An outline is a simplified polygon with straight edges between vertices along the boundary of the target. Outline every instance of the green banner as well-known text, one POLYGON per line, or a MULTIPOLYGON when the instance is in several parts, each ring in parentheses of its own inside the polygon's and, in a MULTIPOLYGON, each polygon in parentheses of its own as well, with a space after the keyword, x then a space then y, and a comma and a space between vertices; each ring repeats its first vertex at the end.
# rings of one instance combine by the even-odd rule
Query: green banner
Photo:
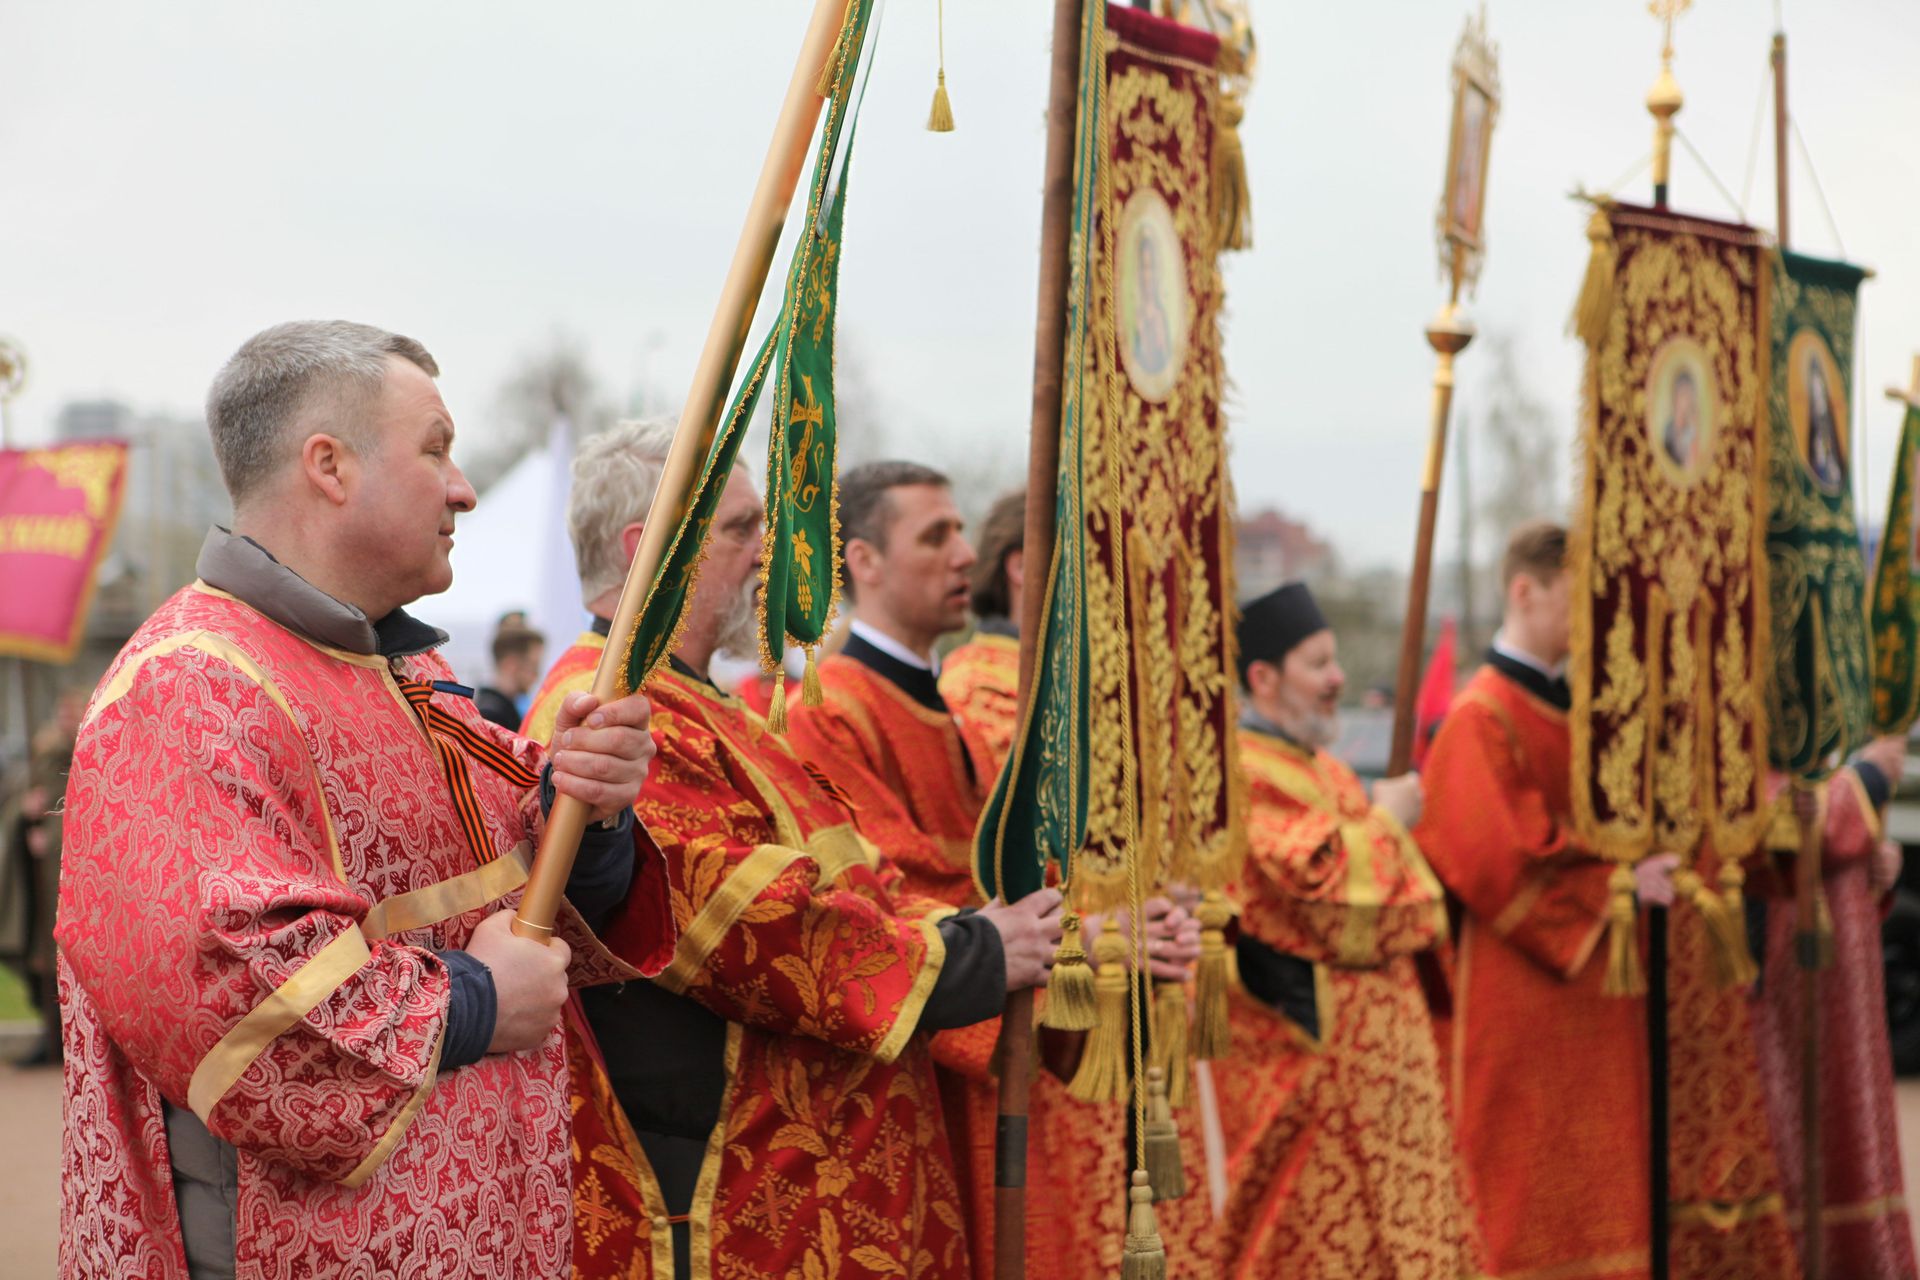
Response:
POLYGON ((984 808, 976 838, 977 874, 985 895, 1014 901, 1044 886, 1047 861, 1060 864, 1063 884, 1070 880, 1072 855, 1081 847, 1086 832, 1089 752, 1089 662, 1082 447, 1089 396, 1096 394, 1089 349, 1094 301, 1095 216, 1098 210, 1106 55, 1105 0, 1087 0, 1082 23, 1068 298, 1065 325, 1063 394, 1055 516, 1055 541, 1048 569, 1047 604, 1036 637, 1032 689, 1008 759, 984 808))
POLYGON ((1853 442, 1851 389, 1857 289, 1865 274, 1859 267, 1782 252, 1776 258, 1771 316, 1769 515, 1766 539, 1770 570, 1772 659, 1768 685, 1771 764, 1797 776, 1820 779, 1837 769, 1870 732, 1865 566, 1853 506, 1850 478, 1853 442))
MULTIPOLYGON (((762 662, 766 671, 778 674, 788 638, 807 647, 811 667, 812 647, 825 635, 837 596, 840 552, 835 497, 837 423, 834 390, 834 343, 843 218, 858 104, 830 118, 822 134, 805 223, 790 271, 773 364, 777 371, 771 406, 766 500, 767 520, 762 566, 762 662)), ((842 37, 836 96, 844 98, 857 79, 863 96, 873 0, 849 4, 849 27, 842 37)))
POLYGON ((1909 403, 1896 458, 1890 504, 1881 537, 1874 576, 1870 630, 1874 646, 1873 723, 1874 733, 1906 735, 1920 714, 1920 670, 1916 663, 1916 646, 1920 646, 1920 515, 1914 508, 1920 493, 1916 468, 1920 466, 1920 405, 1909 403))
MULTIPOLYGON (((772 369, 788 370, 793 334, 800 329, 810 339, 816 324, 825 327, 824 355, 810 354, 809 360, 824 359, 829 373, 820 394, 831 399, 831 310, 845 187, 844 176, 858 105, 853 95, 854 71, 860 66, 874 0, 856 0, 848 6, 835 50, 831 92, 825 104, 807 211, 788 272, 781 309, 718 428, 694 490, 627 641, 623 677, 625 690, 639 688, 675 648, 685 607, 695 585, 715 509, 772 369), (818 209, 830 181, 837 182, 824 235, 818 209), (844 152, 838 146, 844 131, 848 145, 844 152)), ((786 492, 785 467, 769 476, 769 549, 782 508, 774 498, 776 483, 786 492)), ((776 424, 788 416, 791 384, 783 375, 773 403, 776 424)), ((832 575, 834 552, 830 530, 815 546, 829 549, 812 571, 832 575)), ((832 468, 830 424, 822 456, 832 468)), ((773 434, 776 454, 781 450, 784 433, 777 428, 773 434)), ((812 374, 815 366, 805 363, 799 373, 812 374)), ((831 520, 830 491, 824 519, 831 520)), ((820 604, 821 621, 828 605, 820 604)))

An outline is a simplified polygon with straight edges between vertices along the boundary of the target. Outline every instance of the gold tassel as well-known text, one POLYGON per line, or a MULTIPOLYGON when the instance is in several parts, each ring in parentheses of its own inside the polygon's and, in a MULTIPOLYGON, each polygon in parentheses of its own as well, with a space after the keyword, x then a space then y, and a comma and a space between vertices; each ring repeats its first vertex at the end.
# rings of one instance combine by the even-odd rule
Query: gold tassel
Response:
POLYGON ((1168 1095, 1165 1074, 1157 1066, 1148 1069, 1148 1099, 1145 1129, 1145 1162, 1154 1201, 1159 1202, 1181 1198, 1187 1191, 1179 1134, 1168 1095))
POLYGON ((1067 1090, 1078 1100, 1089 1102, 1122 1102, 1128 1097, 1128 1005, 1130 974, 1126 963, 1128 947, 1118 928, 1105 928, 1096 941, 1097 975, 1095 980, 1097 1016, 1086 1043, 1079 1066, 1067 1090))
POLYGON ((1223 93, 1218 101, 1213 151, 1213 211, 1217 246, 1220 251, 1246 250, 1252 247, 1250 198, 1244 150, 1238 132, 1245 109, 1237 94, 1223 93))
POLYGON ((1062 938, 1057 948, 1047 990, 1046 1004, 1041 1019, 1043 1025, 1060 1031, 1089 1031, 1097 1025, 1096 979, 1083 947, 1080 917, 1069 908, 1062 915, 1062 938))
POLYGON ((1709 953, 1716 982, 1723 988, 1740 987, 1750 984, 1758 975, 1758 969, 1749 951, 1742 918, 1731 913, 1721 895, 1709 889, 1701 876, 1690 867, 1676 872, 1673 878, 1676 895, 1688 901, 1700 915, 1707 928, 1710 944, 1709 953))
MULTIPOLYGON (((1175 1108, 1185 1107, 1188 1102, 1190 1034, 1186 989, 1183 983, 1172 981, 1155 982, 1155 1000, 1153 1020, 1152 1066, 1163 1077, 1168 1103, 1175 1108)), ((1157 1190, 1161 1184, 1156 1176, 1154 1183, 1157 1190)))
POLYGON ((814 89, 815 95, 825 99, 833 96, 841 51, 840 41, 836 40, 828 55, 814 89))
POLYGON ((1131 1176, 1129 1217, 1122 1259, 1121 1280, 1166 1280, 1167 1262, 1153 1207, 1153 1195, 1147 1170, 1137 1168, 1131 1176))
POLYGON ((1642 996, 1647 990, 1638 951, 1635 896, 1636 880, 1632 867, 1622 864, 1613 871, 1609 882, 1608 927, 1608 959, 1602 987, 1603 994, 1614 996, 1642 996))
POLYGON ((1197 911, 1201 928, 1201 952, 1196 972, 1195 995, 1197 1018, 1191 1032, 1193 1057, 1205 1060, 1223 1059, 1230 1054, 1231 1036, 1228 1020, 1229 979, 1224 931, 1233 918, 1232 908, 1220 890, 1207 890, 1197 911))
POLYGON ((812 707, 823 706, 824 697, 818 670, 815 645, 807 645, 804 650, 805 654, 805 663, 802 684, 802 699, 805 706, 812 707))
POLYGON ((776 734, 785 734, 788 729, 787 705, 784 669, 776 669, 774 676, 774 686, 771 702, 766 720, 769 731, 776 734))
POLYGON ((1589 263, 1572 319, 1573 331, 1591 347, 1598 347, 1605 338, 1612 311, 1614 277, 1617 264, 1617 251, 1606 206, 1598 205, 1590 219, 1587 232, 1591 247, 1589 263))
POLYGON ((944 65, 944 5, 943 0, 938 7, 939 54, 940 58, 937 84, 927 125, 927 130, 938 133, 954 132, 955 125, 945 80, 944 65))

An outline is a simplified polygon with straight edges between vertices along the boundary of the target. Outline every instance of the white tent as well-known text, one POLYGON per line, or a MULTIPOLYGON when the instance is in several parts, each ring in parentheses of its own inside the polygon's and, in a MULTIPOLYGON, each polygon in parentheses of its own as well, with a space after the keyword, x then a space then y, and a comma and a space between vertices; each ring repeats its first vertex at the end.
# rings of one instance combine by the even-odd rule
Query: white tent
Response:
POLYGON ((514 609, 528 612, 530 625, 546 635, 548 662, 557 657, 587 625, 588 615, 579 602, 575 563, 565 526, 565 504, 570 480, 571 432, 564 420, 554 425, 546 448, 529 453, 484 493, 474 511, 457 519, 452 560, 455 581, 446 593, 422 599, 409 609, 421 619, 446 630, 452 638, 443 653, 463 683, 485 682, 491 670, 490 645, 499 616, 514 609))

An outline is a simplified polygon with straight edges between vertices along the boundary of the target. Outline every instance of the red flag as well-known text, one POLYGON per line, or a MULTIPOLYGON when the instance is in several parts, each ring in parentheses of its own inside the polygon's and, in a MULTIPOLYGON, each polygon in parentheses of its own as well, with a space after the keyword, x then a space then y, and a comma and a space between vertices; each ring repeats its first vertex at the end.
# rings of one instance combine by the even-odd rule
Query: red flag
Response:
POLYGON ((117 440, 97 440, 24 450, 0 450, 0 584, 0 653, 56 663, 69 662, 78 648, 92 594, 95 571, 112 538, 124 489, 127 443, 117 440))
POLYGON ((1456 623, 1451 617, 1444 621, 1418 692, 1415 711, 1416 721, 1413 751, 1413 764, 1416 771, 1422 767, 1439 724, 1451 704, 1455 688, 1456 623))

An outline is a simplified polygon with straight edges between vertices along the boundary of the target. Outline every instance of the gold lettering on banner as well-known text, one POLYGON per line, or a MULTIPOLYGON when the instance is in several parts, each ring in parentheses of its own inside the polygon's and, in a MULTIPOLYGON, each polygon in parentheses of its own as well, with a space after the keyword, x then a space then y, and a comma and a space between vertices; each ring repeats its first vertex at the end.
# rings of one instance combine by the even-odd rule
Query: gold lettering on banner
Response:
POLYGON ((24 467, 47 471, 58 487, 81 490, 88 517, 97 522, 106 516, 125 455, 123 447, 116 444, 70 445, 29 451, 24 458, 24 467))
POLYGON ((0 517, 0 554, 42 554, 77 560, 86 558, 96 527, 87 517, 79 515, 17 515, 0 517))

